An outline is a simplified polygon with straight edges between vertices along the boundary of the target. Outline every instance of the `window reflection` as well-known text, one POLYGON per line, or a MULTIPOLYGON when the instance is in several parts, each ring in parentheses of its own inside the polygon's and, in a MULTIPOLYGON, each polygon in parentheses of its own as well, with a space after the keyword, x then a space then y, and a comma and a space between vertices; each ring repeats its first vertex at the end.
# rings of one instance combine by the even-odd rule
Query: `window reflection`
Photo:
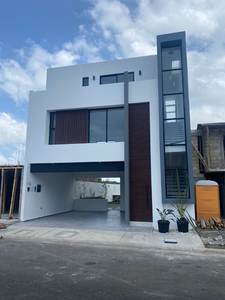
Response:
POLYGON ((163 70, 166 70, 177 69, 181 68, 181 54, 180 47, 173 47, 175 48, 170 48, 162 49, 162 60, 163 70))
POLYGON ((110 109, 112 110, 108 110, 108 141, 113 141, 117 142, 124 141, 124 109, 110 109))
POLYGON ((179 95, 172 95, 164 96, 164 119, 169 119, 184 118, 183 99, 183 95, 181 94, 179 95))
POLYGON ((165 94, 169 94, 182 93, 183 89, 182 88, 182 72, 181 70, 177 70, 175 71, 169 71, 163 72, 163 93, 165 94))
POLYGON ((89 141, 90 143, 105 142, 106 140, 106 110, 95 110, 90 112, 90 132, 89 141))
POLYGON ((90 143, 107 142, 119 142, 124 141, 124 109, 122 108, 118 108, 114 109, 96 110, 90 111, 90 118, 89 141, 90 143))

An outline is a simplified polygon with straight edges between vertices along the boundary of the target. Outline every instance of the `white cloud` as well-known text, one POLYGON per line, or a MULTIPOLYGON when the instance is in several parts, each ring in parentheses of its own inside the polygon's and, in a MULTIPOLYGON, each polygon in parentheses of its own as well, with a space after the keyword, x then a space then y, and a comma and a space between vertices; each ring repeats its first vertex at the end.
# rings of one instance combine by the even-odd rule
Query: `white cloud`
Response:
POLYGON ((8 159, 6 158, 1 154, 0 155, 0 165, 7 165, 8 163, 8 159))
POLYGON ((0 113, 0 147, 3 147, 7 145, 25 143, 26 137, 26 124, 23 122, 18 121, 14 119, 8 114, 3 112, 4 113, 0 113))
POLYGON ((22 163, 23 162, 24 152, 24 148, 26 137, 26 124, 13 118, 13 117, 8 114, 3 112, 4 113, 0 113, 0 145, 1 149, 0 154, 0 165, 11 164, 17 164, 18 162, 22 163), (3 151, 7 153, 7 157, 3 156, 3 151))
POLYGON ((188 54, 189 84, 192 128, 196 127, 197 123, 208 122, 225 121, 225 108, 224 104, 225 86, 225 37, 224 33, 225 23, 225 2, 221 1, 217 2, 213 0, 201 0, 197 1, 173 0, 168 1, 162 0, 153 1, 147 0, 143 0, 137 1, 135 9, 129 10, 125 3, 116 0, 112 1, 108 0, 98 0, 93 2, 93 7, 89 10, 90 16, 95 20, 95 27, 108 43, 108 52, 112 49, 117 49, 117 54, 115 51, 115 57, 129 57, 156 54, 156 36, 160 34, 181 31, 186 31, 187 38, 188 54))
POLYGON ((105 52, 110 59, 156 54, 156 36, 160 34, 181 31, 186 31, 187 36, 189 84, 192 127, 196 127, 196 123, 202 122, 221 121, 225 112, 223 101, 225 93, 225 36, 224 32, 225 24, 225 1, 203 0, 194 1, 176 0, 167 1, 163 0, 152 1, 148 0, 127 1, 111 0, 90 0, 90 9, 84 14, 90 16, 90 22, 79 26, 79 35, 72 40, 65 43, 58 49, 51 53, 31 40, 27 42, 26 47, 16 50, 20 62, 13 60, 0 60, 0 90, 6 93, 17 103, 27 101, 29 90, 41 90, 45 88, 46 74, 46 68, 81 63, 89 63, 103 60, 101 54, 105 52))
POLYGON ((21 49, 16 49, 15 52, 18 56, 19 60, 21 60, 21 64, 15 60, 9 59, 0 60, 0 90, 7 94, 18 104, 28 100, 29 92, 31 90, 41 90, 45 89, 46 79, 46 69, 52 67, 58 67, 76 64, 78 61, 83 62, 90 62, 101 61, 102 59, 99 54, 99 48, 92 43, 88 43, 84 36, 80 36, 82 37, 74 39, 74 41, 63 44, 61 49, 51 53, 37 44, 30 40, 27 41, 28 46, 21 49))

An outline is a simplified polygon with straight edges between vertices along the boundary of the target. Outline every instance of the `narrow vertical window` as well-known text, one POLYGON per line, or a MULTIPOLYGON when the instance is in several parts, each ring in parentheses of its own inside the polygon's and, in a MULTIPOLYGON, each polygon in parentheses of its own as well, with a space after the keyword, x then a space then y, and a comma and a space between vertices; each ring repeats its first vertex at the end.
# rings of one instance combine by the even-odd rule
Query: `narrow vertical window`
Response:
POLYGON ((177 198, 178 179, 180 187, 181 193, 186 191, 188 184, 188 173, 187 162, 186 147, 185 124, 184 111, 183 88, 182 75, 181 52, 180 47, 162 48, 162 86, 164 118, 164 145, 165 167, 166 195, 167 198, 177 198))
POLYGON ((49 144, 55 144, 55 134, 56 118, 56 112, 51 112, 50 115, 50 123, 49 138, 49 144))
POLYGON ((82 86, 89 86, 89 77, 84 77, 82 80, 82 86))

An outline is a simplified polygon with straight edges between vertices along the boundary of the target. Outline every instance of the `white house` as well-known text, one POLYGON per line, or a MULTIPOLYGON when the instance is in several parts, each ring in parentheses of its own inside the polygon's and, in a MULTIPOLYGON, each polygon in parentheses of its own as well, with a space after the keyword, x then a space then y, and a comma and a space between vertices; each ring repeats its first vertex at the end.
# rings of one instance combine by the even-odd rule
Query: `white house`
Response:
POLYGON ((81 65, 48 69, 47 76, 46 90, 37 92, 30 91, 26 152, 21 210, 21 217, 22 221, 72 210, 74 197, 74 178, 91 177, 120 177, 121 183, 121 210, 125 212, 126 225, 132 222, 149 223, 156 227, 158 216, 156 208, 168 207, 175 200, 177 193, 176 174, 179 173, 181 190, 188 185, 190 189, 189 212, 194 218, 194 199, 189 110, 185 32, 181 32, 157 36, 157 55, 125 59, 81 65))

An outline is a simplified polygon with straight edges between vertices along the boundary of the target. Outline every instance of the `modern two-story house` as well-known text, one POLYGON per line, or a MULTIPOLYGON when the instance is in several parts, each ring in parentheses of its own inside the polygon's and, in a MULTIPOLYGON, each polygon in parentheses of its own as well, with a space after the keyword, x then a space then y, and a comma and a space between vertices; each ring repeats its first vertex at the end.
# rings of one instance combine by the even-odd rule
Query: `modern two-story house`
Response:
POLYGON ((72 210, 74 197, 74 178, 91 177, 120 177, 121 183, 121 210, 125 212, 125 224, 152 224, 156 227, 158 216, 156 208, 168 207, 176 200, 177 192, 177 175, 178 173, 181 190, 190 187, 189 212, 194 218, 194 199, 189 107, 185 33, 181 32, 157 36, 157 55, 125 59, 80 65, 48 69, 47 76, 46 90, 37 92, 30 91, 26 152, 21 210, 22 221, 72 210))

